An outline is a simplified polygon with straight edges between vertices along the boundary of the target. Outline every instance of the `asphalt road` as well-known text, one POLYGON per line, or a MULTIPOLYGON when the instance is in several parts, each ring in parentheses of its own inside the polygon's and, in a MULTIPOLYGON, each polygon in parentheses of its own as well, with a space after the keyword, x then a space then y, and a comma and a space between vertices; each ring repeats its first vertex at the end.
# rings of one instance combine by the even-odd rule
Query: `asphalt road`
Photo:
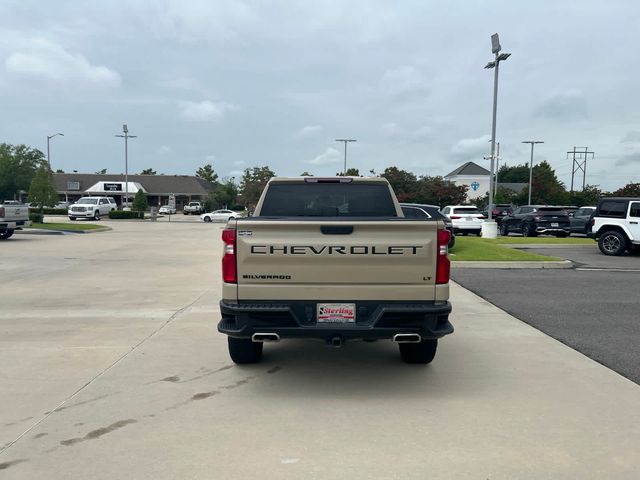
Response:
POLYGON ((640 295, 638 287, 638 277, 640 270, 640 255, 626 255, 619 257, 610 257, 602 255, 595 246, 585 247, 562 247, 527 249, 534 252, 567 259, 575 262, 576 270, 487 270, 457 269, 452 274, 455 281, 521 320, 634 381, 640 384, 640 295))
POLYGON ((316 342, 288 341, 266 346, 262 364, 238 367, 229 360, 225 337, 216 332, 220 286, 220 226, 196 222, 105 222, 113 231, 78 235, 16 235, 0 247, 0 479, 45 479, 272 479, 452 479, 636 479, 640 466, 640 387, 502 311, 456 284, 451 285, 455 333, 440 342, 436 359, 430 366, 403 365, 392 342, 350 343, 337 350, 316 342))

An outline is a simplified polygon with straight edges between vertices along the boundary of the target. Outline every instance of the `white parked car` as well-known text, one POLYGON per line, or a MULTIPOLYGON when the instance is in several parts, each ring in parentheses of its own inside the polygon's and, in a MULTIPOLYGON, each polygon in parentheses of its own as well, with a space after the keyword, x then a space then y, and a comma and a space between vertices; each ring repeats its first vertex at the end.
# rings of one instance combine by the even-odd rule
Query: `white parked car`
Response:
POLYGON ((176 208, 168 205, 162 205, 159 210, 159 214, 176 214, 176 208))
POLYGON ((231 210, 222 209, 200 215, 201 219, 206 222, 225 222, 232 219, 236 218, 240 218, 243 216, 239 213, 231 210))
POLYGON ((469 233, 480 235, 483 223, 486 218, 476 206, 453 205, 455 206, 447 206, 442 209, 441 213, 450 219, 455 233, 456 235, 460 234, 465 235, 469 233))
POLYGON ((75 220, 78 218, 91 218, 98 220, 104 215, 108 215, 110 211, 115 211, 117 207, 116 201, 111 197, 82 197, 68 208, 68 216, 70 220, 75 220))

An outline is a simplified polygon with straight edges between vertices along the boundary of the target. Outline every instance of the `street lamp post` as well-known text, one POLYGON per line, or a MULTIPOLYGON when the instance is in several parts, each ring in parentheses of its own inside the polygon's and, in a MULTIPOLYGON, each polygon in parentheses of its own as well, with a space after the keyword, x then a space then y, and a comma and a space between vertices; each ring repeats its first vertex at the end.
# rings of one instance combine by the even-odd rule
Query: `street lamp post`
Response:
MULTIPOLYGON (((128 130, 127 124, 123 124, 123 135, 114 135, 117 137, 124 138, 125 142, 125 198, 128 203, 129 198, 128 191, 128 138, 138 138, 134 135, 129 135, 128 130)), ((123 209, 124 211, 124 206, 123 209)))
POLYGON ((533 161, 533 157, 534 145, 544 143, 543 141, 523 141, 520 143, 531 144, 531 148, 530 169, 529 182, 528 201, 528 205, 531 205, 532 197, 532 175, 533 161))
POLYGON ((50 169, 51 169, 50 154, 50 140, 55 137, 58 136, 64 136, 64 134, 62 133, 55 133, 55 134, 47 136, 47 161, 50 169))
POLYGON ((494 187, 493 177, 495 169, 496 137, 496 126, 497 104, 499 66, 500 62, 506 60, 512 54, 508 53, 500 53, 501 49, 499 41, 499 35, 496 33, 491 36, 492 48, 492 52, 495 56, 495 59, 487 64, 484 68, 487 69, 495 69, 494 76, 493 110, 492 126, 491 145, 490 183, 488 213, 488 219, 491 223, 492 218, 494 187))
POLYGON ((358 140, 354 139, 336 139, 335 141, 344 143, 344 165, 343 174, 346 175, 347 167, 347 144, 350 142, 355 142, 358 140))
MULTIPOLYGON (((495 169, 495 180, 494 195, 497 194, 498 182, 499 167, 500 153, 500 142, 496 142, 497 149, 496 153, 495 162, 496 160, 495 169)), ((488 157, 483 157, 485 160, 490 158, 488 157)), ((491 142, 491 140, 488 141, 491 142)))

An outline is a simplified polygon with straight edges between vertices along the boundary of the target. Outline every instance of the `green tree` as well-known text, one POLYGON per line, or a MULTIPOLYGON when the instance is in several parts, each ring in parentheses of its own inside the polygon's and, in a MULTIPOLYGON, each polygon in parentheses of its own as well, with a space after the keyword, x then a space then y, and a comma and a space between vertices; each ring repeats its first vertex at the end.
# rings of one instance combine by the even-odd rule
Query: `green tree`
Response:
POLYGON ((101 174, 103 175, 107 173, 107 169, 105 168, 102 169, 95 172, 97 174, 101 174))
POLYGON ((345 173, 336 173, 336 176, 352 176, 356 177, 360 176, 359 169, 355 168, 351 167, 353 168, 348 168, 345 173))
POLYGON ((54 206, 58 200, 58 198, 52 173, 47 163, 46 162, 41 164, 31 182, 28 194, 28 201, 38 209, 41 214, 45 206, 54 206))
POLYGON ((56 169, 56 172, 54 173, 65 173, 63 169, 56 169))
POLYGON ((632 197, 640 196, 640 183, 628 183, 628 184, 612 193, 615 196, 621 196, 625 197, 634 196, 632 197))
POLYGON ((196 171, 196 177, 202 178, 208 182, 213 185, 217 182, 218 176, 215 172, 211 164, 208 164, 201 167, 196 171))
POLYGON ((597 187, 599 186, 586 185, 582 191, 575 191, 568 194, 567 205, 575 205, 579 207, 586 206, 593 206, 597 205, 598 199, 604 195, 602 191, 597 187))
POLYGON ((142 212, 146 211, 148 207, 148 201, 145 192, 140 189, 135 195, 132 206, 133 211, 137 211, 142 212))
POLYGON ((300 176, 312 176, 314 175, 308 172, 309 171, 305 171, 301 173, 300 176))
POLYGON ((142 175, 156 175, 157 173, 156 171, 151 168, 148 168, 143 170, 139 173, 142 175))
MULTIPOLYGON (((533 167, 532 182, 532 204, 566 205, 569 199, 564 184, 558 180, 554 170, 546 160, 533 167)), ((528 185, 515 199, 517 203, 523 205, 528 202, 528 185)))
POLYGON ((464 185, 457 185, 444 179, 443 177, 439 176, 432 177, 428 176, 423 176, 418 179, 416 186, 416 191, 406 200, 413 203, 421 203, 439 205, 440 207, 465 203, 468 186, 464 185))
POLYGON ((46 163, 45 156, 40 150, 31 148, 24 145, 14 145, 3 143, 0 146, 0 201, 14 199, 19 195, 21 191, 27 191, 38 169, 41 165, 46 163))
POLYGON ((498 183, 529 183, 529 167, 527 163, 522 165, 511 166, 503 165, 499 168, 498 173, 498 183))
POLYGON ((381 175, 384 178, 388 180, 397 197, 400 202, 407 202, 415 196, 417 188, 417 179, 414 173, 403 170, 401 170, 394 166, 390 167, 387 167, 381 175))
POLYGON ((254 167, 245 169, 240 185, 240 190, 244 204, 251 209, 255 207, 266 184, 275 174, 267 165, 262 167, 254 167))

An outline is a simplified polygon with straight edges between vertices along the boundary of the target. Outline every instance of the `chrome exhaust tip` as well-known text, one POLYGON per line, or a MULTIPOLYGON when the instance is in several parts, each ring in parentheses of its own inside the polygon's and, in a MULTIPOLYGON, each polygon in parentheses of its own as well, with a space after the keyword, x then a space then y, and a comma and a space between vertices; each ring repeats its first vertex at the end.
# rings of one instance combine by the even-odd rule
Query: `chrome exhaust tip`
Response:
POLYGON ((254 333, 250 339, 254 342, 276 342, 280 340, 280 338, 278 334, 274 333, 254 333))
POLYGON ((403 333, 399 334, 395 334, 392 339, 395 343, 420 343, 422 339, 420 334, 413 333, 403 333))

